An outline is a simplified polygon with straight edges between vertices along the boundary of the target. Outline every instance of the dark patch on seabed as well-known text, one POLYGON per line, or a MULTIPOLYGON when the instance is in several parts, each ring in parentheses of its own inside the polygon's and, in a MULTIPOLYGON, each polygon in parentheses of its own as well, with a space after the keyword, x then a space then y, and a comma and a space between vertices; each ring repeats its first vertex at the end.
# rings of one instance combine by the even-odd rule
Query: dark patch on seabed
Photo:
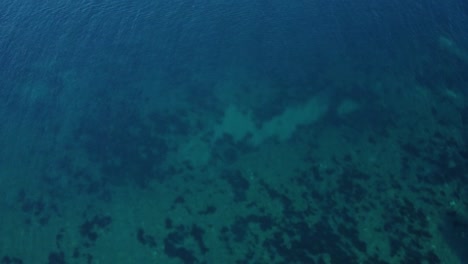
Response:
POLYGON ((468 245, 468 218, 454 211, 447 212, 442 221, 440 228, 443 237, 453 250, 455 254, 459 257, 461 263, 468 263, 468 253, 466 249, 466 245, 468 245))

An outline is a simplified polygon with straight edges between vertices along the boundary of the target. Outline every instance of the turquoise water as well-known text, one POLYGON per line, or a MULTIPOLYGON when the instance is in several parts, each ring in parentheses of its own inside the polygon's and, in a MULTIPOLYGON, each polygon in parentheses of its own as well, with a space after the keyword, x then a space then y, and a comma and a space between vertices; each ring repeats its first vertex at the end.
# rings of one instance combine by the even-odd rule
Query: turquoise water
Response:
POLYGON ((352 3, 348 1, 137 1, 28 1, 5 2, 0 10, 0 263, 467 263, 468 217, 468 155, 467 149, 468 104, 468 5, 461 0, 448 3, 393 1, 352 3))

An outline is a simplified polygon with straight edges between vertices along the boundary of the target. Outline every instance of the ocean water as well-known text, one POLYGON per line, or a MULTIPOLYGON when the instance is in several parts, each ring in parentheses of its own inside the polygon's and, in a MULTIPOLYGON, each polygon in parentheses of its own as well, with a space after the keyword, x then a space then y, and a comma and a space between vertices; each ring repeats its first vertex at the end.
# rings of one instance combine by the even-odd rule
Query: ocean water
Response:
POLYGON ((111 0, 50 1, 12 0, 0 6, 0 263, 439 263, 468 263, 468 140, 468 4, 461 0, 444 3, 433 1, 287 1, 139 1, 111 0))

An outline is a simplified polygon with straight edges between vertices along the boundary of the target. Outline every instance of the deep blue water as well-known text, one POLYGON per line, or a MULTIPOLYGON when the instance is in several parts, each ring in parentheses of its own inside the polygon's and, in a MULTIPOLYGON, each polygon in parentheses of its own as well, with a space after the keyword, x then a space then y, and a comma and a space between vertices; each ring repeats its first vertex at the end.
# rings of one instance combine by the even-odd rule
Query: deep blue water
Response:
POLYGON ((232 64, 239 64, 261 74, 271 75, 276 74, 295 80, 304 78, 308 68, 312 68, 329 56, 376 56, 376 49, 384 50, 388 60, 394 54, 398 55, 402 48, 411 49, 423 48, 421 43, 435 41, 430 37, 442 32, 450 34, 461 41, 466 41, 466 5, 461 0, 451 3, 391 1, 380 2, 364 1, 353 3, 346 1, 296 1, 291 3, 282 1, 175 1, 171 2, 149 1, 10 1, 2 7, 1 14, 0 40, 2 73, 10 79, 20 75, 25 76, 33 63, 43 60, 54 60, 53 72, 74 68, 103 67, 110 71, 133 75, 134 71, 143 72, 149 67, 155 67, 168 74, 175 72, 204 70, 218 72, 232 64))

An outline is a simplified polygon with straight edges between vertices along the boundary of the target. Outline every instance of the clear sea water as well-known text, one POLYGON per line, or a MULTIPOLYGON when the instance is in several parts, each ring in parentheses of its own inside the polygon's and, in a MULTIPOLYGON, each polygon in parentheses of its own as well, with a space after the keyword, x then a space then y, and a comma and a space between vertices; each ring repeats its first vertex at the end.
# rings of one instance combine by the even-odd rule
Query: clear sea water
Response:
POLYGON ((268 0, 209 1, 47 0, 11 0, 0 5, 0 263, 374 263, 468 263, 468 219, 468 3, 464 1, 346 1, 342 0, 290 1, 268 0))

